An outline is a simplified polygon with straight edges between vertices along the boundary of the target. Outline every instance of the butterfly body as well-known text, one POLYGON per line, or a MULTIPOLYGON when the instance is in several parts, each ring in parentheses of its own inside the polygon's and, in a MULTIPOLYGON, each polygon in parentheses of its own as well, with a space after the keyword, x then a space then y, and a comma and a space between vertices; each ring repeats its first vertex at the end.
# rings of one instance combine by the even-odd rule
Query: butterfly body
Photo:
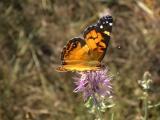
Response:
POLYGON ((57 68, 56 70, 63 72, 66 71, 81 71, 96 70, 102 67, 102 66, 101 62, 107 50, 110 39, 110 34, 112 29, 112 25, 113 21, 111 16, 107 16, 100 18, 100 19, 96 24, 92 25, 85 29, 83 34, 83 38, 77 37, 74 38, 68 41, 67 45, 63 48, 61 55, 61 57, 62 65, 57 68))

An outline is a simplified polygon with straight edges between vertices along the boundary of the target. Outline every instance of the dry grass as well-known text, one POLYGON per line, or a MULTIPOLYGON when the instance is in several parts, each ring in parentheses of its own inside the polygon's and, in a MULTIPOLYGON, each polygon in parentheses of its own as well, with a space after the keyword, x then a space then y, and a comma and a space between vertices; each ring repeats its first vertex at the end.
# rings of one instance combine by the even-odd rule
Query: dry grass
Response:
MULTIPOLYGON (((113 84, 115 93, 115 97, 114 97, 116 105, 113 109, 108 110, 104 113, 105 119, 109 118, 110 114, 114 112, 115 114, 115 120, 140 120, 140 117, 143 116, 142 102, 141 97, 143 92, 137 84, 137 80, 141 79, 145 71, 149 71, 151 73, 154 82, 152 91, 149 98, 153 104, 158 103, 160 99, 160 94, 159 90, 160 84, 160 39, 159 35, 160 31, 160 3, 149 0, 144 0, 140 2, 126 0, 119 2, 115 0, 110 0, 110 2, 99 0, 83 0, 79 1, 71 0, 22 0, 2 0, 0 3, 0 54, 1 57, 0 62, 0 119, 3 120, 83 120, 92 120, 95 116, 87 113, 87 109, 83 105, 83 101, 80 96, 76 95, 73 92, 74 86, 71 73, 58 73, 54 70, 57 65, 60 64, 60 53, 62 48, 68 40, 75 36, 79 35, 87 25, 91 24, 99 18, 97 16, 105 10, 110 9, 115 21, 110 47, 103 61, 109 66, 110 70, 114 76, 113 84)), ((159 107, 155 108, 149 109, 149 119, 151 120, 160 119, 159 107)))

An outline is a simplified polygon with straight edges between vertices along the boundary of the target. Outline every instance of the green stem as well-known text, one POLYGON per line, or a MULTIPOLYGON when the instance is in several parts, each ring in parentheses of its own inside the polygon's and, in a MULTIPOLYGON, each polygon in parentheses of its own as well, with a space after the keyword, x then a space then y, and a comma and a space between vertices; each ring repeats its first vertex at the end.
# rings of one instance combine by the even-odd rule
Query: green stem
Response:
POLYGON ((100 106, 94 94, 91 96, 93 97, 94 103, 96 107, 96 112, 98 116, 98 120, 103 120, 102 117, 102 115, 100 111, 100 106))
POLYGON ((145 96, 144 105, 145 112, 144 116, 144 120, 147 120, 148 118, 148 96, 147 92, 145 92, 145 96))
POLYGON ((103 120, 102 117, 102 115, 100 111, 99 112, 99 107, 96 107, 97 112, 98 116, 98 120, 103 120))
POLYGON ((114 120, 114 112, 112 112, 111 115, 111 120, 114 120))

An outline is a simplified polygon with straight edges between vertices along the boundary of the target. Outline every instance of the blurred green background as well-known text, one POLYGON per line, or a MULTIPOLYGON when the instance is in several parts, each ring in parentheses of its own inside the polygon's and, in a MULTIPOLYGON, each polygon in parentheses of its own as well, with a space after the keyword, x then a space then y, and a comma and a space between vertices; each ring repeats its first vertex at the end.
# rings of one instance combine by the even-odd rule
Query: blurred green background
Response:
MULTIPOLYGON (((75 86, 72 78, 74 73, 59 73, 55 71, 55 67, 61 63, 60 58, 61 50, 68 40, 78 35, 89 25, 97 21, 101 15, 112 14, 114 21, 112 37, 108 51, 103 61, 108 67, 113 76, 112 85, 113 83, 114 98, 113 98, 116 105, 111 109, 107 109, 104 115, 104 119, 108 120, 113 112, 114 114, 114 120, 141 120, 141 117, 144 116, 143 101, 143 91, 138 84, 137 81, 142 79, 144 73, 147 71, 151 72, 153 82, 151 91, 149 91, 149 98, 150 104, 157 104, 160 100, 160 17, 160 1, 156 0, 74 0, 1 0, 0 3, 0 120, 93 120, 95 116, 93 114, 89 114, 84 105, 84 102, 81 96, 72 92, 75 86)), ((160 120, 160 106, 149 109, 148 120, 160 120)))

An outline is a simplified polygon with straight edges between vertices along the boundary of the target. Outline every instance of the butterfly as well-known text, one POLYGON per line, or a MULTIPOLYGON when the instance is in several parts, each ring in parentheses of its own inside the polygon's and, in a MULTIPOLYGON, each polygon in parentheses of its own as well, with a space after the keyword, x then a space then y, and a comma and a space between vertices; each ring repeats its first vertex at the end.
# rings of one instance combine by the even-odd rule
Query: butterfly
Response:
POLYGON ((98 22, 86 28, 83 33, 83 38, 79 37, 76 37, 68 41, 68 42, 64 48, 62 49, 61 56, 62 65, 56 68, 56 70, 61 72, 70 71, 83 71, 96 70, 102 67, 102 66, 101 62, 104 57, 109 44, 111 32, 112 30, 113 19, 112 16, 108 16, 110 15, 106 16, 105 16, 99 19, 98 22))

